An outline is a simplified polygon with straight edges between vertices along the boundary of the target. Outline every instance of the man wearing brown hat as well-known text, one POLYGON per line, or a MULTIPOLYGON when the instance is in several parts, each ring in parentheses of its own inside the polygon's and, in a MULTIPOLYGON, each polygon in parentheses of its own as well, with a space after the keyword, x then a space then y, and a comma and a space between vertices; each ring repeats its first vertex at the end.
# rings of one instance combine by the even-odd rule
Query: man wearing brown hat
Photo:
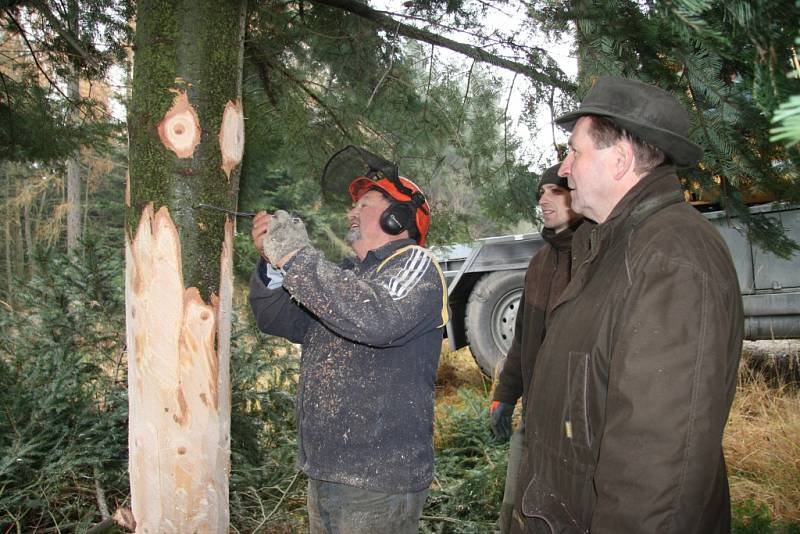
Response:
POLYGON ((683 199, 675 167, 694 165, 702 158, 702 149, 688 140, 688 116, 672 95, 653 86, 621 78, 600 78, 576 111, 556 119, 570 133, 570 153, 558 171, 570 182, 573 208, 597 224, 584 224, 575 235, 572 279, 548 316, 547 335, 536 358, 525 410, 526 455, 523 459, 518 506, 514 515, 514 532, 713 533, 730 531, 730 503, 721 439, 735 389, 743 329, 743 314, 738 282, 727 247, 715 229, 683 199))
POLYGON ((537 201, 542 214, 543 227, 541 235, 545 243, 535 254, 529 264, 515 322, 514 337, 499 374, 490 406, 491 428, 496 439, 504 441, 511 437, 505 487, 499 520, 500 534, 510 533, 512 512, 514 507, 520 462, 523 454, 524 424, 520 424, 511 436, 511 421, 515 404, 520 397, 524 398, 530 382, 534 360, 545 334, 545 322, 547 314, 569 281, 572 261, 572 243, 573 233, 582 222, 582 217, 571 209, 571 198, 567 179, 558 175, 560 163, 545 170, 542 174, 537 190, 537 201))

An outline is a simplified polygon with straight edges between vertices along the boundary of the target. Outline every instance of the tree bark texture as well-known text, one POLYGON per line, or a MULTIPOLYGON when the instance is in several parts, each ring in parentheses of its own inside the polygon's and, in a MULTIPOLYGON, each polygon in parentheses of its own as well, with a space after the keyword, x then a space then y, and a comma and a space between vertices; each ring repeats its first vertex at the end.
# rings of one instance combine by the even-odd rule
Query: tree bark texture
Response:
POLYGON ((133 86, 129 118, 130 162, 126 196, 126 312, 129 382, 129 460, 132 510, 137 532, 228 532, 228 478, 230 467, 230 381, 229 376, 233 238, 235 221, 216 211, 195 209, 201 203, 236 209, 243 142, 243 117, 240 104, 245 12, 245 1, 193 0, 139 0, 136 27, 133 86))
POLYGON ((28 264, 28 274, 31 278, 35 272, 33 241, 31 226, 30 202, 26 202, 23 207, 24 234, 26 254, 25 257, 28 264))
POLYGON ((7 301, 12 301, 13 275, 11 253, 11 229, 12 211, 11 200, 12 196, 11 179, 10 173, 4 172, 6 180, 6 209, 4 229, 5 231, 5 238, 4 242, 5 246, 6 280, 6 293, 5 297, 7 301))
MULTIPOLYGON (((76 148, 67 162, 67 251, 71 253, 76 251, 81 235, 81 197, 80 148, 76 148)), ((77 124, 80 120, 80 110, 79 106, 80 96, 80 86, 78 69, 72 65, 70 78, 67 82, 67 93, 72 109, 73 121, 77 124)), ((68 13, 70 29, 75 35, 79 35, 79 3, 75 0, 68 2, 68 13)))

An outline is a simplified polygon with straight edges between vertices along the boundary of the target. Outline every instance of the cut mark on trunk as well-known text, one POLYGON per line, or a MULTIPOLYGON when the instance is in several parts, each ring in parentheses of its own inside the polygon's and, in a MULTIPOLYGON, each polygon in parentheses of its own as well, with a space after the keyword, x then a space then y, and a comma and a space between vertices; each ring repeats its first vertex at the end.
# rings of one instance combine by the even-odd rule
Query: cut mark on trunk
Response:
POLYGON ((232 169, 241 162, 244 148, 244 121, 242 107, 238 98, 236 103, 229 101, 226 105, 223 114, 219 135, 219 141, 222 158, 222 168, 229 180, 232 169))
POLYGON ((151 203, 144 208, 134 239, 126 234, 126 315, 129 350, 129 466, 133 514, 142 532, 210 532, 210 525, 227 524, 227 476, 229 469, 229 414, 219 409, 219 388, 220 363, 217 358, 217 296, 212 297, 212 305, 204 303, 197 288, 184 289, 179 235, 166 206, 154 214, 151 203))
POLYGON ((181 375, 192 377, 192 383, 184 382, 185 393, 187 393, 191 411, 203 410, 207 407, 215 411, 218 409, 218 392, 217 383, 219 371, 215 346, 216 336, 216 316, 212 307, 204 303, 197 288, 186 288, 184 299, 184 307, 185 311, 183 329, 181 337, 181 375), (205 399, 210 398, 211 402, 209 407, 205 399))
POLYGON ((160 139, 164 146, 175 153, 180 158, 187 158, 191 157, 196 147, 200 143, 201 131, 198 115, 189 102, 186 92, 180 91, 174 99, 172 108, 167 112, 157 127, 160 139))

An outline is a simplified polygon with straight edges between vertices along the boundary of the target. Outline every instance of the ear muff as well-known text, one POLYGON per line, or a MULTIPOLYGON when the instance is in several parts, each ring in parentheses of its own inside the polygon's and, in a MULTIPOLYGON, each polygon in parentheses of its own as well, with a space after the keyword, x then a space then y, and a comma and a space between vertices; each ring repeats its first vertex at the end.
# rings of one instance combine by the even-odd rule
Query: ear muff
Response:
POLYGON ((397 235, 416 224, 415 217, 416 209, 411 202, 395 202, 383 211, 381 215, 379 222, 383 231, 391 235, 397 235))

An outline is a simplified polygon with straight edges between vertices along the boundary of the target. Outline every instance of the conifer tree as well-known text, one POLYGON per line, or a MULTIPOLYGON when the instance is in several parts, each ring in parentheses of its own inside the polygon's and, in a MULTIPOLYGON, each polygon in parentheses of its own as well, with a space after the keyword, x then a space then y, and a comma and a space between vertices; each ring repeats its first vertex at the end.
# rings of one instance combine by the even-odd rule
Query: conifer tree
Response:
POLYGON ((761 198, 800 202, 800 188, 795 170, 800 160, 800 152, 770 140, 770 122, 779 104, 800 90, 800 80, 787 76, 797 58, 793 45, 800 19, 800 8, 781 1, 753 2, 742 1, 676 0, 668 2, 635 2, 628 0, 543 0, 531 4, 530 17, 541 30, 564 33, 574 27, 579 65, 578 99, 598 75, 617 75, 635 78, 658 85, 676 95, 690 112, 692 140, 704 148, 704 159, 696 168, 680 171, 687 193, 722 206, 748 223, 750 236, 757 244, 782 256, 790 255, 798 246, 785 236, 779 224, 761 217, 752 217, 747 209, 747 203, 761 198))

